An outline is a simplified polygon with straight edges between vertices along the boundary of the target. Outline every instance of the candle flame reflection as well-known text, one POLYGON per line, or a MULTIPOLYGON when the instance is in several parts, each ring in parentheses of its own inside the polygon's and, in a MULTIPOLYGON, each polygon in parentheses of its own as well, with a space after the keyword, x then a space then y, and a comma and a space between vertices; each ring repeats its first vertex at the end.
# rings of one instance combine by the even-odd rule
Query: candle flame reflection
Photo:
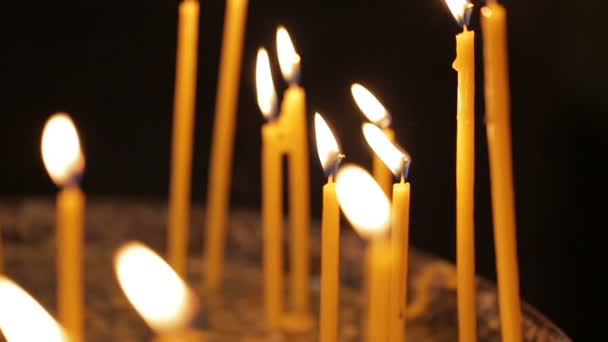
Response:
POLYGON ((281 71, 285 80, 292 82, 297 81, 301 60, 300 56, 296 51, 292 41, 288 32, 282 25, 277 30, 276 36, 277 52, 281 71))
POLYGON ((64 185, 83 172, 84 168, 84 158, 81 149, 78 134, 72 119, 66 113, 57 113, 50 117, 45 125, 42 136, 41 143, 41 151, 44 164, 49 175, 54 182, 58 185, 64 185))
POLYGON ((378 99, 366 88, 359 84, 356 83, 351 86, 351 93, 358 107, 371 122, 383 128, 389 127, 391 123, 391 118, 390 114, 378 99))
POLYGON ((375 125, 368 123, 364 123, 362 128, 365 139, 374 152, 384 163, 391 171, 396 176, 404 175, 405 169, 408 165, 411 159, 409 155, 389 139, 381 129, 375 125))
POLYGON ((277 107, 277 95, 274 87, 271 70, 268 52, 263 47, 258 50, 256 65, 256 83, 257 99, 258 105, 263 115, 268 119, 272 118, 276 111, 277 107))
POLYGON ((454 17, 461 26, 468 25, 469 19, 474 5, 470 1, 466 0, 445 0, 447 5, 451 12, 454 17))
POLYGON ((324 119, 319 113, 315 113, 315 132, 318 155, 323 168, 326 174, 331 174, 334 169, 343 157, 341 150, 335 137, 335 136, 324 119))
POLYGON ((42 306, 24 290, 11 280, 0 275, 0 331, 8 342, 28 342, 35 341, 58 342, 70 341, 64 330, 42 306))
POLYGON ((336 191, 339 203, 346 217, 360 235, 367 238, 375 236, 380 236, 384 234, 388 231, 390 220, 390 204, 387 197, 381 188, 370 174, 360 167, 352 164, 348 164, 340 168, 337 174, 336 181, 336 191))
POLYGON ((147 323, 151 327, 157 332, 168 332, 186 328, 196 313, 195 295, 175 272, 159 255, 143 244, 136 242, 130 242, 120 247, 115 256, 115 270, 121 288, 135 309, 147 323))

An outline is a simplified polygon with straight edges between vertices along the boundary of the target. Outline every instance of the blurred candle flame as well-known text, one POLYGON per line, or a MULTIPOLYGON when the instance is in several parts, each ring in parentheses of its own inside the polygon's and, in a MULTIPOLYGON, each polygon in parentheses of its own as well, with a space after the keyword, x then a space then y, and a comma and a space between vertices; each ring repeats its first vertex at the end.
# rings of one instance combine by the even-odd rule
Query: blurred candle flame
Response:
POLYGON ((336 178, 336 190, 339 203, 346 217, 360 235, 367 238, 384 235, 388 231, 390 220, 390 204, 388 199, 384 192, 369 173, 360 167, 352 164, 347 164, 338 171, 336 178))
POLYGON ((301 57, 296 51, 292 41, 288 32, 282 25, 277 30, 276 39, 278 58, 281 71, 285 80, 291 82, 296 81, 299 72, 301 57))
POLYGON ((42 136, 41 143, 41 151, 44 164, 49 175, 54 182, 58 185, 64 185, 84 171, 84 158, 81 149, 78 134, 74 124, 70 117, 64 113, 57 113, 50 117, 45 125, 42 136))
POLYGON ((391 118, 390 114, 378 99, 365 87, 357 83, 356 83, 351 86, 351 93, 358 107, 369 120, 376 125, 380 126, 382 128, 386 128, 390 126, 391 122, 391 118))
POLYGON ((273 82, 268 52, 264 48, 260 48, 257 53, 256 70, 256 83, 257 99, 258 105, 263 115, 268 119, 272 118, 277 108, 277 96, 273 82))
POLYGON ((410 156, 389 139, 381 129, 375 125, 368 123, 364 123, 362 126, 364 136, 368 144, 374 152, 384 163, 391 171, 396 176, 402 175, 407 164, 410 160, 410 156))
POLYGON ((197 311, 195 296, 185 283, 161 257, 145 245, 137 242, 130 242, 120 247, 115 256, 115 269, 120 286, 134 308, 139 313, 149 326, 157 332, 169 332, 187 328, 197 311))
POLYGON ((468 18, 473 8, 473 4, 467 0, 445 0, 447 5, 451 12, 454 17, 461 26, 468 24, 468 18))
POLYGON ((329 173, 339 162, 342 157, 341 150, 335 137, 335 136, 324 119, 319 113, 315 113, 315 132, 318 155, 323 168, 326 173, 329 173))
POLYGON ((69 339, 65 331, 41 305, 25 291, 10 279, 0 276, 0 331, 8 342, 30 342, 34 341, 57 342, 67 342, 69 339))

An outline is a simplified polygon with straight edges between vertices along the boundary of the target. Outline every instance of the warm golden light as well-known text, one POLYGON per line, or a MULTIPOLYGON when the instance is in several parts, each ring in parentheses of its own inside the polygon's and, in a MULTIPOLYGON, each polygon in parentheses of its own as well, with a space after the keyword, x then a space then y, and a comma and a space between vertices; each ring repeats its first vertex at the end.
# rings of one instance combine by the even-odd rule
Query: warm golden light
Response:
POLYGON ((44 128, 41 141, 41 149, 43 161, 47 171, 52 180, 58 185, 63 185, 71 180, 76 176, 83 172, 84 166, 84 158, 82 154, 78 134, 74 124, 70 117, 64 113, 57 113, 49 118, 44 128))
POLYGON ((69 341, 68 337, 63 329, 41 305, 25 291, 10 279, 0 276, 0 331, 8 342, 30 342, 34 341, 57 342, 69 341))
POLYGON ((267 119, 271 118, 276 110, 277 104, 277 96, 273 82, 269 58, 268 52, 263 47, 258 50, 256 65, 256 82, 257 100, 260 110, 267 119))
POLYGON ((466 20, 467 14, 472 8, 473 4, 467 0, 445 0, 452 14, 457 21, 460 25, 464 25, 466 20))
POLYGON ((351 93, 358 107, 371 122, 383 128, 390 126, 391 122, 391 118, 390 114, 378 99, 365 87, 356 83, 351 86, 351 93))
POLYGON ((174 271, 159 255, 143 244, 136 242, 129 242, 119 249, 115 256, 115 269, 119 283, 124 293, 136 310, 151 328, 158 332, 168 332, 186 328, 196 313, 196 299, 193 293, 174 271))
POLYGON ((338 171, 336 179, 336 190, 339 203, 346 217, 360 235, 367 237, 377 236, 386 233, 389 227, 390 219, 390 204, 387 197, 381 188, 367 171, 355 165, 351 164, 343 167, 338 171))
POLYGON ((332 131, 324 119, 319 113, 315 113, 315 132, 318 155, 324 171, 327 172, 334 167, 341 157, 341 151, 337 141, 332 131))
POLYGON ((403 151, 389 139, 381 129, 375 125, 368 123, 364 123, 362 128, 365 139, 374 152, 384 163, 396 177, 402 174, 410 159, 409 155, 403 151))
POLYGON ((288 32, 282 25, 277 30, 276 39, 278 58, 281 71, 285 80, 294 82, 299 72, 301 58, 296 51, 288 32))

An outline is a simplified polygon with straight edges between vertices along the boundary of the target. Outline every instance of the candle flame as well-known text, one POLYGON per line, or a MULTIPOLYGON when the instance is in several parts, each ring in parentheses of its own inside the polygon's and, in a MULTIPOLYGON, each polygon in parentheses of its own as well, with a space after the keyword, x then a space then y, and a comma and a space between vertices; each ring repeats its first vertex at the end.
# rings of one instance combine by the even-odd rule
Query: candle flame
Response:
POLYGON ((268 119, 269 119, 275 114, 277 106, 277 95, 274 87, 270 65, 268 52, 263 47, 258 50, 256 65, 256 81, 257 99, 258 105, 263 115, 268 119))
POLYGON ((119 283, 124 293, 136 310, 147 323, 151 327, 157 332, 164 333, 186 328, 196 313, 195 295, 169 265, 157 254, 146 246, 138 242, 130 242, 120 247, 115 256, 115 269, 119 283))
POLYGON ((49 118, 44 128, 41 141, 41 149, 43 161, 47 171, 52 180, 58 185, 64 185, 83 172, 84 168, 84 158, 81 149, 78 134, 74 124, 70 117, 64 113, 57 113, 49 118))
POLYGON ((24 290, 18 285, 6 277, 0 276, 0 330, 8 342, 29 342, 34 341, 61 342, 70 341, 64 330, 42 306, 24 290))
POLYGON ((461 26, 468 24, 470 14, 471 14, 474 5, 470 1, 466 0, 445 0, 447 5, 451 12, 454 17, 461 26))
POLYGON ((279 26, 276 35, 277 52, 281 71, 285 80, 292 82, 296 80, 299 72, 301 57, 296 51, 292 41, 288 32, 283 26, 279 26))
POLYGON ((336 179, 336 191, 339 203, 346 217, 360 235, 368 238, 385 234, 388 229, 390 221, 390 205, 387 197, 381 188, 374 179, 368 172, 356 165, 350 164, 339 169, 336 179))
POLYGON ((364 123, 362 128, 365 139, 374 152, 384 163, 391 171, 396 176, 403 174, 405 168, 410 160, 410 156, 394 143, 389 138, 380 128, 375 125, 368 123, 364 123))
POLYGON ((351 86, 351 93, 358 107, 371 122, 383 128, 389 127, 391 123, 391 118, 390 114, 378 99, 366 88, 359 84, 356 83, 351 86))
POLYGON ((335 137, 335 136, 324 119, 319 113, 315 113, 315 132, 318 155, 323 168, 326 173, 328 173, 335 168, 337 163, 339 163, 342 157, 341 150, 335 137))

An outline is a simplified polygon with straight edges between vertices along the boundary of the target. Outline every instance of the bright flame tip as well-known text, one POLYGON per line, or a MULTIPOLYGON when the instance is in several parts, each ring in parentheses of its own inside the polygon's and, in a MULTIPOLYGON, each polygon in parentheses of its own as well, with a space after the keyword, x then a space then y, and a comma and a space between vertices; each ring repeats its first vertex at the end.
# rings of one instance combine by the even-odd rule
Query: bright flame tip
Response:
POLYGON ((284 79, 290 82, 296 82, 299 75, 301 58, 297 52, 287 29, 283 26, 278 26, 276 36, 277 51, 280 68, 284 79))
POLYGON ((68 183, 83 172, 84 168, 84 157, 81 150, 80 141, 77 130, 73 121, 67 113, 55 113, 47 121, 43 130, 41 141, 41 151, 43 162, 48 173, 52 180, 58 185, 64 185, 68 183))
POLYGON ((265 48, 260 48, 258 51, 256 61, 256 88, 257 102, 261 112, 262 112, 263 116, 270 120, 277 110, 277 96, 273 81, 268 52, 265 48))
POLYGON ((340 162, 343 157, 340 147, 333 132, 321 114, 315 113, 314 119, 315 123, 315 133, 318 156, 324 171, 328 176, 332 173, 340 162))
POLYGON ((385 235, 388 230, 390 221, 390 204, 386 195, 371 175, 366 171, 360 167, 353 164, 347 164, 339 169, 336 178, 336 189, 338 200, 343 212, 358 233, 364 237, 368 238, 385 235))
POLYGON ((369 120, 373 123, 383 128, 389 127, 391 123, 391 118, 390 114, 383 105, 372 92, 362 85, 358 83, 354 83, 351 87, 351 93, 355 102, 360 110, 366 117, 369 120))
POLYGON ((374 152, 392 172, 396 176, 405 176, 407 172, 407 168, 411 159, 409 155, 393 142, 389 138, 379 127, 370 123, 363 123, 362 128, 363 134, 368 144, 374 152))

